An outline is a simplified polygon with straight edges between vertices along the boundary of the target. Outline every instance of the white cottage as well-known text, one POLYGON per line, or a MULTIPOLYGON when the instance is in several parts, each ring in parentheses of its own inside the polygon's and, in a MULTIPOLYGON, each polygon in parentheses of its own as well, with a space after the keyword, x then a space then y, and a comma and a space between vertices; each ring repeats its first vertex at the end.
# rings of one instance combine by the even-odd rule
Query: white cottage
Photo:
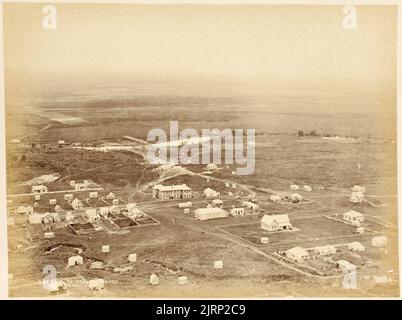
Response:
POLYGON ((360 203, 364 201, 365 199, 365 197, 363 193, 361 192, 352 192, 349 199, 352 203, 360 203))
POLYGON ((83 204, 79 199, 75 198, 71 203, 72 208, 75 210, 82 210, 84 206, 83 205, 83 204))
POLYGON ((347 246, 348 250, 355 252, 360 252, 365 251, 365 249, 364 245, 357 241, 349 243, 348 244, 347 246))
POLYGON ((78 255, 74 255, 76 256, 72 256, 68 258, 68 266, 72 266, 81 265, 83 264, 83 257, 82 257, 78 255))
POLYGON ((32 186, 32 193, 37 194, 45 193, 48 192, 48 188, 46 186, 42 185, 34 185, 36 186, 32 186))
POLYGON ((217 207, 212 207, 208 208, 200 208, 195 210, 195 218, 199 220, 205 220, 219 218, 224 218, 228 217, 228 212, 221 208, 217 207))
POLYGON ((231 209, 230 210, 230 214, 233 216, 244 216, 245 214, 245 209, 242 207, 235 207, 231 209))
POLYGON ((295 247, 290 249, 285 252, 287 258, 288 258, 296 262, 302 263, 305 260, 309 259, 309 255, 307 251, 300 247, 295 247))
POLYGON ((214 207, 218 207, 222 208, 223 206, 223 201, 220 199, 215 199, 213 200, 212 201, 212 206, 214 207))
POLYGON ((97 212, 96 208, 92 208, 90 209, 86 209, 85 211, 85 215, 88 220, 88 221, 92 223, 100 220, 100 216, 97 212))
POLYGON ((287 214, 280 214, 276 215, 264 215, 262 219, 261 220, 261 229, 268 231, 292 230, 293 228, 291 223, 287 214))
POLYGON ((220 197, 220 192, 218 192, 210 188, 206 188, 203 192, 204 196, 208 198, 213 198, 220 197))
POLYGON ((360 223, 364 221, 364 217, 362 213, 352 210, 349 211, 343 214, 343 220, 347 221, 353 224, 354 223, 360 223))

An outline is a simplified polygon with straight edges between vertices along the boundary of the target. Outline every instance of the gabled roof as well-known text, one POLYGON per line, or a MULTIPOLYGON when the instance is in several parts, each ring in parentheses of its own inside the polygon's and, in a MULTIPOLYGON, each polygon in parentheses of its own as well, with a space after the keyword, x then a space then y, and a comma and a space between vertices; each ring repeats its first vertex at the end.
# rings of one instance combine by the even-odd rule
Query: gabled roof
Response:
POLYGON ((292 248, 286 251, 287 254, 291 254, 295 256, 305 256, 307 255, 308 257, 308 252, 304 249, 300 247, 296 247, 292 248))
POLYGON ((363 215, 362 213, 352 210, 349 211, 343 214, 350 217, 362 217, 363 215))
POLYGON ((287 214, 280 214, 276 215, 264 215, 262 219, 261 218, 261 222, 263 222, 267 224, 271 224, 275 222, 279 224, 290 224, 290 222, 289 218, 287 214))
POLYGON ((182 190, 186 190, 191 191, 191 188, 185 184, 177 185, 166 186, 159 184, 154 186, 153 189, 161 191, 171 191, 182 190))
POLYGON ((198 214, 218 213, 223 213, 227 212, 223 209, 218 207, 212 207, 208 208, 199 208, 194 211, 198 214))
POLYGON ((78 198, 74 198, 74 201, 73 199, 72 204, 77 204, 82 203, 78 198))

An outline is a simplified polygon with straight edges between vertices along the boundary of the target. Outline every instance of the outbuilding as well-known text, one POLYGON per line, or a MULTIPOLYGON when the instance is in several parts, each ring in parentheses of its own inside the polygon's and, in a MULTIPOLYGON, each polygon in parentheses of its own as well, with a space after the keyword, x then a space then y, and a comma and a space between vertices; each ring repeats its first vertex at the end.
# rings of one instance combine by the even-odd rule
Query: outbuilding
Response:
POLYGON ((191 208, 192 206, 192 202, 190 201, 188 202, 179 203, 178 206, 180 208, 191 208))
POLYGON ((69 201, 73 200, 74 197, 73 194, 64 194, 64 199, 65 201, 69 201))
POLYGON ((153 285, 158 285, 159 283, 159 278, 156 274, 152 274, 150 277, 150 284, 153 285))
POLYGON ((76 256, 72 256, 68 258, 68 266, 73 266, 82 265, 83 263, 83 257, 82 257, 78 255, 74 255, 76 256))
POLYGON ((180 285, 184 285, 188 283, 188 281, 187 276, 182 276, 178 277, 178 284, 180 285))
POLYGON ((98 192, 96 191, 92 191, 94 192, 89 192, 89 198, 97 198, 98 196, 98 192))
POLYGON ((349 199, 352 203, 360 203, 364 201, 365 199, 365 197, 363 193, 361 192, 352 192, 349 199))
POLYGON ((365 251, 365 249, 364 245, 357 241, 349 243, 348 244, 347 246, 348 250, 355 252, 360 252, 365 251))
POLYGON ((88 221, 92 223, 100 220, 100 216, 97 212, 96 208, 92 208, 90 209, 86 209, 85 211, 85 215, 88 220, 88 221))
POLYGON ((278 195, 272 195, 270 198, 271 201, 275 202, 279 202, 281 201, 281 197, 278 195))
POLYGON ((213 200, 212 201, 212 205, 213 207, 217 207, 222 208, 223 206, 223 201, 220 199, 215 199, 213 200))
POLYGON ((55 238, 55 236, 54 232, 45 232, 44 235, 45 239, 51 239, 55 238))
POLYGON ((129 254, 128 259, 129 262, 136 262, 137 260, 137 254, 135 253, 131 254, 129 254))
POLYGON ((356 266, 353 264, 345 260, 338 260, 336 264, 337 264, 337 267, 341 269, 343 272, 347 272, 356 270, 356 266))

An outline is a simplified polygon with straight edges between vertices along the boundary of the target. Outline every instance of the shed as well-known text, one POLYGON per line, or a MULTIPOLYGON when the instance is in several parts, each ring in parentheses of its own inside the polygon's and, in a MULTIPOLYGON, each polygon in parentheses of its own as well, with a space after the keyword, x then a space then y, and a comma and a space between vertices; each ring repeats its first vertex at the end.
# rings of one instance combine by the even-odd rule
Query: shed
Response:
POLYGON ((81 265, 83 264, 83 257, 82 257, 78 255, 74 255, 76 256, 72 256, 68 258, 68 266, 81 265))
POLYGON ((268 244, 269 242, 269 238, 267 237, 261 237, 260 240, 261 244, 268 244))
POLYGON ((178 277, 178 284, 180 285, 184 285, 188 283, 188 281, 187 276, 182 276, 178 277))
POLYGON ((51 239, 55 238, 55 236, 54 232, 45 232, 44 235, 45 239, 51 239))
POLYGON ((158 285, 159 283, 159 278, 156 274, 152 274, 150 277, 150 284, 153 285, 158 285))
POLYGON ((365 251, 365 249, 364 245, 357 241, 349 243, 348 244, 347 246, 348 250, 355 252, 360 252, 365 251))
POLYGON ((275 202, 279 202, 281 201, 281 197, 278 195, 272 195, 270 198, 271 201, 275 202))
POLYGON ((215 199, 213 200, 212 201, 212 206, 214 207, 218 207, 222 208, 223 206, 223 201, 220 199, 215 199))
POLYGON ((64 194, 64 200, 67 201, 73 200, 74 196, 73 194, 64 194))
POLYGON ((223 269, 223 261, 219 260, 218 261, 214 261, 214 269, 223 269))
POLYGON ((295 184, 291 184, 290 187, 290 189, 294 191, 299 190, 300 187, 299 186, 295 184))
POLYGON ((362 234, 363 234, 365 230, 364 227, 358 227, 355 229, 355 233, 362 234))
POLYGON ((98 192, 96 191, 92 191, 94 192, 89 192, 89 198, 97 198, 98 196, 98 192))
POLYGON ((343 272, 347 272, 356 270, 356 266, 353 264, 345 260, 338 260, 337 263, 337 267, 341 269, 343 272))
POLYGON ((190 208, 192 207, 192 203, 190 200, 189 202, 179 203, 178 206, 180 208, 190 208))
POLYGON ((57 199, 50 199, 49 201, 49 205, 56 205, 57 203, 57 199))
POLYGON ((95 261, 91 263, 90 268, 91 269, 104 269, 104 263, 101 261, 95 261))
POLYGON ((112 192, 110 192, 107 196, 106 194, 106 199, 111 200, 111 199, 115 199, 116 197, 114 193, 112 192))
POLYGON ((103 245, 101 251, 102 249, 102 253, 109 253, 110 251, 110 246, 108 245, 103 245))
POLYGON ((100 220, 100 216, 95 208, 90 208, 92 209, 86 209, 85 211, 85 215, 89 222, 93 222, 98 221, 100 220))
POLYGON ((128 259, 129 262, 136 262, 137 260, 137 254, 135 253, 131 254, 129 254, 128 259))

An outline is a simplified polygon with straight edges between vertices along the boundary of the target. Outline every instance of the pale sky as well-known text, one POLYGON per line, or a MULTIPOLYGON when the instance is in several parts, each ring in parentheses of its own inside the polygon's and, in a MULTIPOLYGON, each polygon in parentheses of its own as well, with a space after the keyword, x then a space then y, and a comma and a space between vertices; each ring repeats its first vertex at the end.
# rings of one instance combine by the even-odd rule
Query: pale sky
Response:
POLYGON ((70 4, 57 4, 57 30, 45 30, 42 26, 44 4, 5 4, 3 14, 4 24, 5 66, 7 70, 61 74, 66 72, 89 73, 108 73, 145 74, 198 77, 211 77, 222 76, 257 79, 268 82, 277 79, 289 79, 297 81, 348 80, 358 83, 383 84, 394 84, 396 72, 396 6, 357 7, 358 30, 346 30, 342 28, 342 6, 195 6, 189 5, 175 6, 113 5, 91 4, 84 5, 70 4))

